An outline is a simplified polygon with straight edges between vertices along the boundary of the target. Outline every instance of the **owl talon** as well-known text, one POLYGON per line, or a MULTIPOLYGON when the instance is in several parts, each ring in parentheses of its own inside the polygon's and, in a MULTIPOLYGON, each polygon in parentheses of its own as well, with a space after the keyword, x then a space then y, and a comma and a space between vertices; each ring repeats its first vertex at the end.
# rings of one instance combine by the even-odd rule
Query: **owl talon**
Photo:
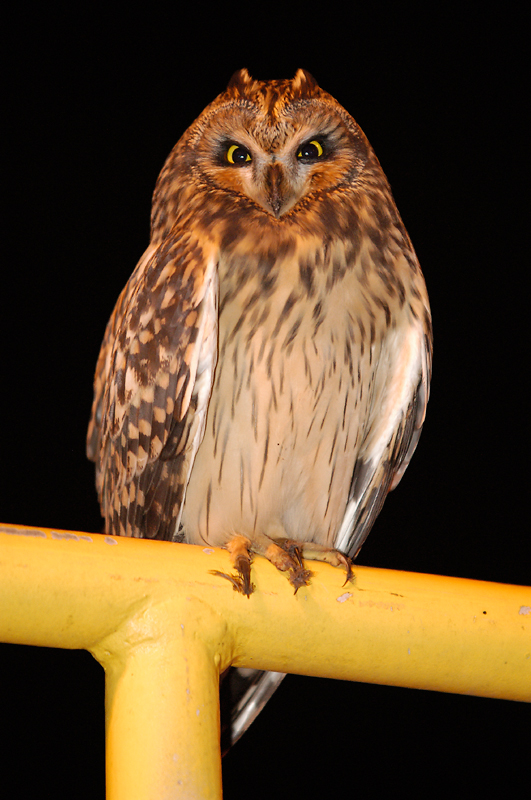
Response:
POLYGON ((348 582, 353 582, 355 578, 354 574, 352 570, 352 560, 348 557, 343 557, 345 558, 344 562, 340 559, 344 565, 346 569, 346 578, 343 587, 347 585, 348 582))
POLYGON ((294 587, 294 593, 295 595, 300 587, 308 585, 313 574, 310 570, 300 568, 302 569, 291 569, 289 573, 289 580, 290 584, 294 587))
POLYGON ((302 548, 301 543, 294 540, 286 539, 282 540, 276 540, 280 545, 298 564, 301 569, 304 567, 302 553, 302 548))
POLYGON ((250 597, 255 588, 254 584, 251 583, 247 576, 240 574, 233 575, 216 570, 209 570, 210 574, 227 579, 233 586, 233 590, 250 597))

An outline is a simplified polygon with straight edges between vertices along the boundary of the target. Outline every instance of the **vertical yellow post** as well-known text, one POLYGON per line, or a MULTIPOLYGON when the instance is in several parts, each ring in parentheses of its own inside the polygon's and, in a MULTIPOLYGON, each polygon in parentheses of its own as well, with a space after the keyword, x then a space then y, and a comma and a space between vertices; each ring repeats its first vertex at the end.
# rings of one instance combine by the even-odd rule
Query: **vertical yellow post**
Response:
POLYGON ((227 638, 226 631, 218 615, 196 598, 189 597, 180 602, 147 607, 91 650, 106 670, 107 800, 217 800, 222 798, 221 763, 219 736, 219 670, 225 666, 221 651, 227 638), (170 627, 167 620, 175 621, 170 627))

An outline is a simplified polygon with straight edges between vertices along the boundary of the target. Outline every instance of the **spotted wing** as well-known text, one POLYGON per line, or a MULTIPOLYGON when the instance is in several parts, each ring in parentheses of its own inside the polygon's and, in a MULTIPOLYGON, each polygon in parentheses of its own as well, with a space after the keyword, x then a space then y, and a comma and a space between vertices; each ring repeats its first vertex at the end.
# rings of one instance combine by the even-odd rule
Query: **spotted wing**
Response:
POLYGON ((202 439, 217 355, 218 315, 218 279, 216 250, 211 243, 200 242, 198 237, 176 226, 159 246, 150 246, 121 294, 107 328, 96 369, 93 406, 87 439, 87 454, 96 464, 96 483, 107 532, 117 535, 165 539, 176 539, 187 484, 197 449, 202 439))

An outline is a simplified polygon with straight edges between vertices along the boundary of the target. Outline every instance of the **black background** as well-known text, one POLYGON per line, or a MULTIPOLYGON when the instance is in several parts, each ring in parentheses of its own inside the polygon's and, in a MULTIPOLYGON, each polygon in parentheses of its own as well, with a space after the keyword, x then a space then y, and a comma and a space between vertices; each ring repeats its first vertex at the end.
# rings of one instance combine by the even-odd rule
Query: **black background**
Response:
MULTIPOLYGON (((425 274, 432 305, 435 335, 434 372, 427 421, 418 450, 399 489, 390 497, 359 557, 360 564, 521 584, 530 584, 530 525, 524 509, 529 491, 524 446, 529 381, 523 337, 528 317, 525 278, 528 267, 524 185, 527 103, 521 77, 520 31, 524 23, 507 4, 452 14, 444 6, 396 4, 326 4, 254 11, 232 5, 210 11, 177 4, 105 10, 53 5, 23 10, 8 28, 3 107, 5 224, 2 274, 1 449, 0 518, 5 522, 88 531, 101 530, 91 465, 84 458, 84 439, 91 401, 93 371, 105 325, 116 298, 148 242, 151 189, 167 154, 182 132, 242 65, 257 79, 289 77, 302 65, 353 114, 371 141, 388 177, 425 274)), ((347 796, 382 797, 392 791, 430 797, 435 789, 473 797, 487 783, 491 792, 521 793, 528 760, 529 709, 525 704, 291 676, 223 764, 226 798, 268 798, 280 791, 309 798, 347 796)), ((17 797, 30 796, 29 779, 38 775, 43 796, 104 798, 104 684, 102 668, 86 653, 1 645, 0 660, 3 775, 17 782, 17 797)))

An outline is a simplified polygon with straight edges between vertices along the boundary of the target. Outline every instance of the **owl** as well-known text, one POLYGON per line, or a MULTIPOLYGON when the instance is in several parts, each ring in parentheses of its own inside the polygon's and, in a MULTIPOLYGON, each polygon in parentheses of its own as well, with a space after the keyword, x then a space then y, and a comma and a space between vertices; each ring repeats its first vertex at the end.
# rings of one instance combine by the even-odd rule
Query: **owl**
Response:
MULTIPOLYGON (((217 574, 245 596, 252 594, 252 555, 263 555, 287 576, 295 591, 312 580, 307 560, 322 560, 343 568, 346 577, 389 492, 398 484, 417 445, 428 401, 432 345, 431 318, 424 278, 379 162, 355 119, 303 69, 291 80, 257 81, 243 68, 185 132, 168 157, 157 182, 152 203, 151 242, 121 294, 107 326, 95 373, 93 409, 88 432, 88 457, 95 461, 97 490, 107 533, 225 547, 230 552, 234 574, 217 574)), ((241 696, 232 712, 231 737, 236 740, 284 676, 246 670, 233 675, 241 696)))

